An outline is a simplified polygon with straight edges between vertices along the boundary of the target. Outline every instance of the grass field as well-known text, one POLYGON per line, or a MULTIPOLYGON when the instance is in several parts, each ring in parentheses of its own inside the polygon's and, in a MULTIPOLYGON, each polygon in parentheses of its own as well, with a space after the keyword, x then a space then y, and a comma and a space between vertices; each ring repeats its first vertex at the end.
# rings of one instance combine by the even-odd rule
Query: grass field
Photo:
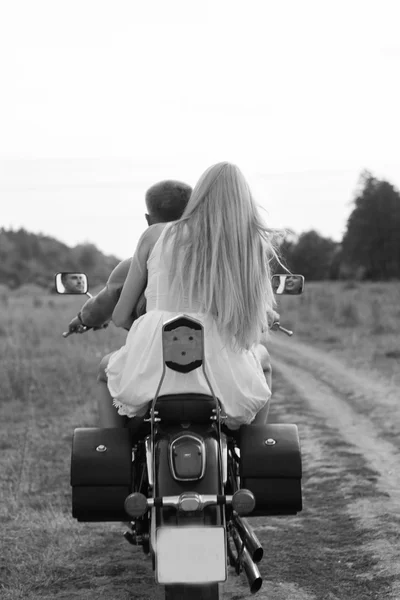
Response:
POLYGON ((306 284, 304 295, 298 296, 278 296, 278 309, 281 315, 281 324, 295 331, 296 337, 325 349, 343 358, 353 366, 386 375, 391 381, 400 383, 400 282, 382 283, 324 282, 306 284))
MULTIPOLYGON (((75 427, 97 425, 95 398, 97 366, 102 356, 122 345, 126 334, 112 326, 102 332, 93 332, 64 339, 62 333, 83 302, 81 298, 43 295, 35 288, 11 294, 2 287, 0 291, 0 398, 0 528, 1 544, 0 567, 0 596, 3 600, 98 599, 158 598, 157 592, 147 592, 154 577, 145 558, 138 552, 133 572, 129 567, 132 556, 116 541, 115 532, 121 532, 120 524, 79 525, 71 517, 69 474, 71 435, 75 427)), ((384 376, 391 384, 400 382, 400 287, 399 283, 369 284, 318 283, 307 285, 304 297, 280 297, 279 304, 282 325, 295 329, 296 337, 345 359, 346 363, 384 376)))

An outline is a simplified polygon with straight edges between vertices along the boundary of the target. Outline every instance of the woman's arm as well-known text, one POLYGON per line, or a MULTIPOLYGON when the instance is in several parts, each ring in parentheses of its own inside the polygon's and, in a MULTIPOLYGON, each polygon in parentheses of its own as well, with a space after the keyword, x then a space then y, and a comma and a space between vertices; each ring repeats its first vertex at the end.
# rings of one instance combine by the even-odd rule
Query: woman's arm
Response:
POLYGON ((117 327, 124 327, 128 323, 133 322, 132 315, 133 310, 147 282, 147 260, 154 245, 161 233, 163 228, 158 225, 152 225, 144 232, 139 241, 129 269, 127 277, 123 286, 121 294, 117 304, 112 314, 112 320, 117 327))

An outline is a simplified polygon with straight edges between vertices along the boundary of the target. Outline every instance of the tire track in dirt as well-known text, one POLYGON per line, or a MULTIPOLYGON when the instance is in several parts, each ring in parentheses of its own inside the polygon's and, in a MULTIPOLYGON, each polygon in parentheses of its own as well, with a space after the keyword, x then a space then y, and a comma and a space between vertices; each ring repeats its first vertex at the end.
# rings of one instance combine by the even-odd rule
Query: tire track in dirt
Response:
POLYGON ((316 378, 332 388, 334 392, 349 401, 350 405, 359 413, 363 414, 374 423, 375 428, 380 429, 400 451, 400 440, 398 434, 400 419, 400 393, 398 387, 390 382, 387 378, 380 377, 367 371, 361 371, 350 368, 341 360, 331 353, 298 341, 290 340, 274 334, 272 340, 272 344, 277 358, 281 357, 287 364, 297 364, 313 373, 316 378))
MULTIPOLYGON (((344 487, 339 493, 344 495, 346 513, 354 520, 360 532, 368 533, 362 544, 362 551, 373 556, 376 564, 369 565, 366 571, 357 575, 371 581, 375 578, 385 576, 391 580, 391 589, 382 598, 400 600, 400 585, 398 581, 400 574, 400 455, 395 445, 384 439, 383 422, 376 423, 376 405, 382 398, 382 404, 396 414, 396 397, 392 391, 383 395, 379 383, 353 370, 326 352, 314 349, 304 344, 274 337, 271 346, 272 366, 301 400, 307 404, 313 413, 324 421, 328 430, 335 432, 337 449, 348 447, 347 453, 349 460, 352 455, 361 457, 372 471, 369 481, 373 483, 375 494, 360 493, 356 495, 344 487), (368 407, 373 405, 375 412, 368 417, 368 407)), ((332 448, 332 469, 343 469, 343 476, 347 475, 336 451, 332 448)), ((357 467, 353 467, 353 476, 357 477, 357 467)))

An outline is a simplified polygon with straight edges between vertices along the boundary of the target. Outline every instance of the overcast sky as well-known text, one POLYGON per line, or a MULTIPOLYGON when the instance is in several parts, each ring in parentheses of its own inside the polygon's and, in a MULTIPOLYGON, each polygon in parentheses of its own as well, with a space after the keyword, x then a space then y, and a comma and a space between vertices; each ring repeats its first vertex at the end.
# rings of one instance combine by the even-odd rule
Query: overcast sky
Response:
POLYGON ((400 188, 400 2, 396 0, 296 0, 279 2, 266 0, 142 0, 11 0, 0 0, 0 227, 20 227, 49 234, 71 245, 90 240, 104 251, 122 257, 130 256, 145 225, 144 191, 156 181, 166 178, 178 178, 193 185, 207 166, 222 160, 234 161, 248 178, 257 201, 267 209, 271 227, 288 226, 299 232, 313 228, 337 240, 341 239, 360 172, 366 168, 400 188))

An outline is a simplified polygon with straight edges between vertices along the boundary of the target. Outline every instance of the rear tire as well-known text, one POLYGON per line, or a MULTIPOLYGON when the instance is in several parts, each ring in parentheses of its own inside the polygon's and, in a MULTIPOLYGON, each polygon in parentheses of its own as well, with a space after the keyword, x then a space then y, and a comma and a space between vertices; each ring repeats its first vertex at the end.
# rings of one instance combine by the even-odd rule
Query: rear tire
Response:
POLYGON ((218 583, 200 586, 188 585, 173 585, 165 586, 165 600, 219 600, 219 587, 218 583))

